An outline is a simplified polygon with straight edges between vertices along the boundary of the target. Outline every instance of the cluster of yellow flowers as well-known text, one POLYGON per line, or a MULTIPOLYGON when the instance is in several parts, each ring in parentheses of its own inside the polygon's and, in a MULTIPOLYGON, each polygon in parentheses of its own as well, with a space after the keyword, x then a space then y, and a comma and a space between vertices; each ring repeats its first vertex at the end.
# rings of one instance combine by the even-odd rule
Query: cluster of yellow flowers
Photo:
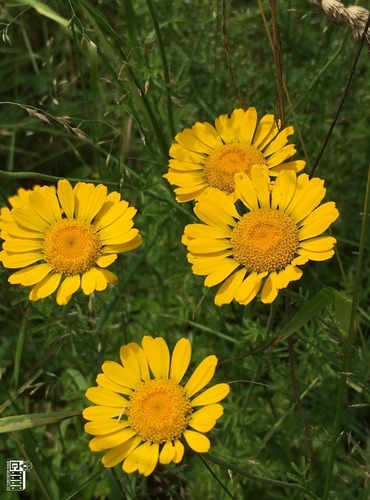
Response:
MULTIPOLYGON (((339 215, 333 201, 321 204, 326 192, 323 180, 298 173, 306 167, 303 160, 290 160, 296 151, 287 139, 293 132, 292 126, 281 130, 273 115, 266 115, 259 121, 254 107, 246 110, 236 109, 231 114, 218 116, 214 125, 199 122, 178 134, 170 149, 169 172, 163 176, 174 186, 178 202, 195 201, 194 211, 200 223, 186 225, 182 241, 188 250, 188 258, 194 274, 206 276, 204 284, 209 287, 221 284, 215 296, 216 305, 228 304, 233 300, 246 305, 261 291, 261 302, 271 303, 282 289, 302 276, 301 266, 310 260, 319 261, 329 259, 334 253, 335 238, 321 235, 339 215)), ((96 380, 98 385, 87 390, 86 397, 96 405, 85 409, 82 414, 89 421, 84 429, 95 437, 90 442, 91 451, 108 450, 101 462, 109 468, 121 463, 125 472, 138 471, 146 476, 152 473, 157 463, 181 462, 184 451, 182 437, 195 452, 205 453, 211 446, 205 434, 212 429, 223 413, 221 402, 229 392, 229 384, 218 384, 202 391, 214 376, 217 361, 213 354, 203 360, 185 384, 181 384, 190 362, 192 348, 188 339, 179 339, 171 355, 164 338, 144 336, 141 346, 133 342, 121 347, 120 362, 106 361, 96 380)), ((132 220, 137 211, 115 191, 108 194, 106 186, 80 182, 73 187, 65 178, 55 186, 36 186, 31 190, 19 189, 17 194, 9 199, 10 208, 5 207, 0 210, 0 235, 3 241, 0 262, 7 268, 16 270, 9 278, 9 283, 32 287, 28 299, 35 301, 56 293, 57 304, 65 305, 80 288, 87 296, 117 282, 117 276, 107 269, 117 258, 117 254, 140 247, 142 239, 132 220)))

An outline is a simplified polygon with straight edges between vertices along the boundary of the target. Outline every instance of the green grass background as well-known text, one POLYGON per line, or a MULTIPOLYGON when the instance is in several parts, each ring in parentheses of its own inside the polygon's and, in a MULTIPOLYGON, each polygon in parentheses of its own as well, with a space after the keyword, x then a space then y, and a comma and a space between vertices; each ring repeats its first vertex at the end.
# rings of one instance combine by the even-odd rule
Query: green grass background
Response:
MULTIPOLYGON (((124 474, 119 466, 104 470, 99 455, 90 453, 81 415, 19 431, 4 432, 0 441, 0 496, 5 499, 5 460, 28 457, 34 469, 27 473, 27 497, 9 493, 9 498, 91 499, 116 498, 141 499, 286 499, 323 498, 324 485, 330 472, 330 455, 335 457, 329 499, 369 499, 369 256, 369 239, 361 239, 366 248, 355 320, 355 342, 348 342, 347 333, 354 287, 370 149, 369 55, 363 49, 341 114, 316 172, 326 183, 328 200, 336 201, 341 216, 331 229, 338 242, 338 255, 329 261, 305 265, 303 278, 289 287, 290 311, 281 295, 271 307, 256 300, 246 308, 235 303, 218 309, 213 303, 215 291, 204 288, 200 277, 193 276, 180 241, 184 226, 193 220, 192 203, 179 205, 163 175, 167 171, 168 149, 176 133, 198 121, 209 121, 240 106, 234 90, 224 48, 222 2, 214 0, 149 1, 139 0, 77 0, 41 2, 30 0, 3 1, 0 7, 0 170, 0 194, 3 206, 20 185, 28 189, 36 183, 54 184, 60 179, 102 181, 139 209, 134 221, 145 241, 139 249, 121 256, 111 269, 119 276, 119 285, 89 298, 77 293, 67 307, 59 307, 52 297, 30 304, 25 288, 7 285, 8 270, 0 268, 0 331, 1 417, 52 412, 74 413, 88 404, 83 392, 93 384, 105 359, 118 360, 119 346, 130 341, 140 341, 143 335, 163 336, 172 347, 180 337, 188 337, 193 343, 193 368, 206 354, 217 354, 220 365, 214 380, 230 382, 232 390, 224 405, 226 412, 210 435, 214 460, 188 452, 180 465, 159 466, 150 478, 124 474), (287 339, 269 346, 292 317, 294 333, 287 339), (338 395, 343 358, 347 356, 346 394, 338 395), (339 406, 343 411, 335 455, 331 454, 339 406), (335 290, 324 308, 319 292, 327 286, 335 290), (302 412, 297 404, 296 391, 301 395, 302 412), (309 446, 315 459, 309 466, 309 446)), ((293 137, 300 157, 312 165, 322 145, 341 98, 357 51, 348 28, 333 26, 305 0, 278 2, 278 20, 282 45, 283 73, 293 110, 286 104, 287 122, 301 132, 293 137)), ((244 106, 256 106, 260 115, 279 112, 274 62, 257 2, 236 0, 227 2, 229 53, 244 106)), ((268 23, 271 19, 268 1, 263 3, 268 23)))

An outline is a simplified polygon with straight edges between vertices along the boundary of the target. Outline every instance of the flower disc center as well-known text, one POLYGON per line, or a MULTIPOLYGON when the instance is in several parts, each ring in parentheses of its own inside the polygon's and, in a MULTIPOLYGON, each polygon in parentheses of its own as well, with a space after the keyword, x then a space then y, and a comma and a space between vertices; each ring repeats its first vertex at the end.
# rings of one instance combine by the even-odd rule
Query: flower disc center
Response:
POLYGON ((251 167, 256 164, 266 164, 265 158, 261 152, 253 146, 235 143, 237 144, 226 144, 219 149, 212 152, 205 162, 204 169, 205 175, 210 185, 218 189, 231 193, 234 191, 234 177, 235 173, 244 172, 250 176, 251 167))
POLYGON ((67 275, 74 275, 86 272, 93 266, 101 254, 101 245, 99 236, 92 225, 83 221, 72 219, 62 219, 51 226, 45 235, 43 249, 45 261, 57 272, 67 275))
POLYGON ((192 410, 190 402, 186 395, 184 388, 171 380, 163 379, 156 379, 145 382, 131 397, 129 406, 127 410, 128 420, 129 424, 138 434, 143 440, 156 443, 161 443, 178 439, 187 427, 192 410))
POLYGON ((266 272, 279 271, 291 262, 299 245, 298 229, 293 219, 283 212, 278 210, 268 209, 260 209, 255 211, 245 214, 233 231, 231 238, 231 242, 233 246, 233 257, 250 271, 259 273, 266 272))

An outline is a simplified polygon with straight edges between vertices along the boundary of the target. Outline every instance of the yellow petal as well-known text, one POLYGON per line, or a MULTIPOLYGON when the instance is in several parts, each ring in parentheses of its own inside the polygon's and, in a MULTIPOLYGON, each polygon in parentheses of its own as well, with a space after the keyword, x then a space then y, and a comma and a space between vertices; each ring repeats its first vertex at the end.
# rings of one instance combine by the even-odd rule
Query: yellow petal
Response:
POLYGON ((194 238, 208 238, 221 239, 230 237, 231 233, 229 228, 222 227, 210 226, 203 224, 190 224, 185 227, 185 232, 189 237, 194 238))
POLYGON ((227 231, 228 226, 234 227, 236 224, 235 219, 240 219, 240 217, 231 198, 221 191, 209 189, 205 195, 200 199, 194 209, 194 212, 200 220, 210 225, 222 228, 227 231))
POLYGON ((300 247, 309 252, 325 252, 331 250, 336 243, 336 239, 330 236, 320 236, 315 238, 314 238, 303 241, 300 242, 300 247))
POLYGON ((141 378, 141 372, 139 363, 136 355, 134 351, 131 347, 133 343, 130 345, 125 345, 120 348, 120 356, 121 362, 124 368, 134 377, 135 383, 140 384, 141 378))
POLYGON ((304 249, 300 249, 299 248, 298 253, 303 256, 307 256, 310 260, 315 261, 322 261, 330 259, 334 254, 334 250, 330 250, 318 252, 309 251, 304 249))
POLYGON ((178 440, 174 441, 175 453, 173 460, 174 463, 178 463, 182 460, 184 453, 184 445, 178 440))
POLYGON ((296 191, 296 181, 297 181, 295 173, 292 171, 287 170, 278 175, 272 189, 271 202, 271 208, 276 210, 279 206, 279 210, 284 211, 290 203, 294 196, 296 191))
POLYGON ((274 153, 271 157, 267 159, 267 166, 271 169, 280 164, 292 156, 296 153, 296 148, 292 145, 287 145, 279 150, 278 152, 274 153))
POLYGON ((141 438, 137 436, 127 440, 127 441, 113 448, 109 449, 102 459, 102 464, 106 467, 113 467, 124 460, 141 442, 141 438))
POLYGON ((129 473, 133 472, 137 470, 145 476, 150 475, 154 470, 158 462, 159 450, 159 445, 146 442, 141 445, 133 450, 128 456, 123 463, 122 468, 124 472, 129 473))
POLYGON ((50 187, 48 186, 44 186, 39 189, 40 194, 41 193, 49 207, 49 209, 53 214, 53 218, 56 222, 62 218, 62 210, 58 199, 56 193, 54 186, 50 187))
POLYGON ((235 196, 242 201, 245 206, 250 210, 258 210, 259 206, 257 194, 253 183, 251 179, 248 175, 243 172, 240 172, 234 175, 235 185, 235 196))
POLYGON ((40 299, 44 298, 52 294, 57 288, 60 282, 61 278, 61 274, 52 272, 50 272, 47 276, 32 289, 29 295, 29 299, 32 301, 36 301, 40 299))
POLYGON ((279 289, 277 285, 277 273, 275 272, 271 272, 267 278, 263 287, 261 295, 261 301, 264 303, 270 303, 274 301, 277 296, 279 289))
MULTIPOLYGON (((121 218, 124 217, 129 207, 128 201, 122 200, 120 202, 109 207, 109 210, 101 210, 97 215, 94 222, 94 226, 96 229, 98 231, 109 226, 114 223, 121 218)), ((136 211, 135 209, 132 213, 132 217, 135 215, 136 211)))
POLYGON ((43 263, 28 267, 20 270, 12 274, 9 278, 9 283, 14 284, 21 284, 25 286, 29 286, 34 285, 42 280, 53 270, 47 263, 43 263))
POLYGON ((137 229, 133 229, 123 238, 125 242, 121 244, 106 245, 103 249, 103 254, 112 253, 118 253, 127 252, 137 248, 142 244, 142 238, 137 229))
POLYGON ((239 263, 233 259, 224 259, 222 265, 216 270, 208 275, 204 282, 204 286, 210 287, 214 286, 224 281, 233 271, 239 267, 239 263))
POLYGON ((238 271, 225 280, 218 291, 215 298, 215 304, 219 306, 225 304, 229 304, 235 297, 236 291, 242 283, 246 273, 247 272, 245 268, 243 268, 238 271))
POLYGON ((320 203, 325 196, 326 190, 324 187, 324 181, 318 178, 316 178, 309 180, 307 174, 302 174, 297 178, 296 193, 289 206, 287 206, 286 213, 290 215, 298 223, 304 220, 320 203))
POLYGON ((222 140, 225 144, 234 143, 238 142, 232 124, 231 120, 228 115, 224 114, 219 116, 215 121, 215 125, 216 129, 222 140))
POLYGON ((29 239, 13 238, 9 238, 3 244, 3 249, 8 252, 19 253, 30 253, 38 251, 41 253, 43 248, 43 241, 39 239, 29 239))
POLYGON ((265 156, 269 156, 276 152, 285 146, 288 142, 288 136, 293 134, 295 132, 294 131, 293 127, 289 126, 282 130, 270 144, 266 150, 265 149, 264 154, 265 156))
POLYGON ((180 383, 189 365, 191 357, 191 344, 189 340, 185 338, 181 338, 176 344, 173 351, 172 355, 170 371, 170 379, 176 383, 180 383))
POLYGON ((117 258, 117 254, 113 254, 115 253, 112 254, 104 255, 98 258, 96 262, 96 264, 100 267, 105 268, 111 265, 117 258))
POLYGON ((198 122, 191 128, 196 137, 205 144, 209 146, 212 150, 222 147, 223 143, 216 129, 210 124, 206 122, 202 123, 198 122))
POLYGON ((161 378, 166 379, 168 378, 170 362, 170 355, 168 347, 164 339, 160 337, 154 338, 148 336, 144 336, 142 340, 142 345, 143 349, 148 361, 149 366, 155 378, 161 378))
POLYGON ((111 407, 116 407, 121 409, 126 407, 128 404, 128 400, 117 394, 109 390, 105 389, 101 387, 91 387, 87 389, 85 394, 86 398, 93 403, 99 405, 111 407))
POLYGON ((260 288, 262 279, 267 273, 259 273, 253 272, 244 280, 235 292, 235 300, 239 302, 239 303, 243 305, 247 305, 257 294, 260 288))
POLYGON ((184 148, 193 152, 209 155, 213 150, 213 148, 198 139, 193 130, 189 129, 185 129, 176 135, 175 139, 177 143, 184 147, 184 148))
POLYGON ((188 425, 197 431, 202 432, 207 432, 211 430, 215 425, 217 420, 222 416, 223 412, 223 406, 219 404, 214 404, 203 407, 192 414, 188 425))
POLYGON ((74 216, 75 200, 72 185, 65 179, 58 181, 57 193, 60 203, 67 218, 73 218, 74 216))
POLYGON ((108 376, 103 373, 99 373, 96 378, 96 383, 101 387, 117 393, 126 395, 131 396, 134 390, 130 388, 124 387, 121 383, 117 383, 111 380, 108 376))
POLYGON ((107 195, 107 189, 105 185, 99 184, 97 187, 90 183, 78 182, 74 188, 75 204, 75 215, 77 219, 90 223, 95 216, 99 212, 102 207, 107 195))
POLYGON ((257 122, 257 110, 253 107, 249 107, 246 111, 240 110, 235 110, 232 114, 231 119, 235 130, 235 134, 237 139, 239 143, 250 145, 252 142, 257 122))
POLYGON ((32 209, 44 220, 50 225, 57 221, 61 219, 61 213, 59 205, 55 195, 50 189, 46 187, 51 193, 51 197, 46 195, 47 197, 46 199, 43 195, 44 191, 32 192, 29 197, 29 203, 32 209))
POLYGON ((184 387, 187 397, 191 398, 190 397, 198 392, 207 385, 214 375, 217 363, 217 357, 214 355, 210 355, 203 360, 198 366, 193 373, 184 387))
POLYGON ((128 421, 124 420, 110 419, 101 419, 97 420, 94 420, 86 423, 84 427, 85 432, 94 435, 104 435, 112 433, 123 429, 128 427, 129 425, 128 421))
POLYGON ((197 199, 200 196, 205 192, 206 192, 209 186, 207 182, 203 185, 195 186, 196 187, 177 188, 175 189, 176 197, 176 201, 180 203, 181 203, 197 199))
POLYGON ((110 379, 114 382, 129 388, 136 389, 141 385, 140 374, 132 372, 128 369, 117 363, 113 361, 105 361, 102 366, 103 373, 110 379))
POLYGON ((171 145, 169 152, 170 157, 177 160, 190 163, 200 164, 204 164, 207 155, 190 151, 184 148, 176 143, 171 145))
POLYGON ((169 161, 169 172, 163 175, 164 179, 165 177, 171 184, 170 178, 170 174, 182 172, 182 173, 195 171, 204 172, 204 166, 197 163, 190 163, 185 161, 181 161, 173 159, 172 159, 170 160, 169 161))
POLYGON ((257 195, 260 208, 270 208, 270 187, 268 170, 265 165, 253 165, 251 168, 251 178, 253 183, 254 189, 257 195))
POLYGON ((216 385, 209 388, 202 393, 197 396, 191 401, 191 405, 194 407, 198 406, 214 404, 222 400, 229 394, 230 390, 230 386, 225 383, 221 383, 216 385))
POLYGON ((72 295, 80 288, 80 284, 81 280, 79 275, 72 276, 67 276, 61 284, 59 288, 57 293, 56 300, 59 305, 64 305, 68 303, 72 295))
POLYGON ((87 420, 103 420, 121 416, 120 415, 122 410, 119 408, 112 408, 104 406, 92 406, 84 409, 82 412, 83 417, 87 420))
POLYGON ((270 176, 275 176, 279 174, 281 172, 285 170, 291 170, 297 173, 303 170, 304 169, 306 164, 304 160, 296 160, 294 161, 293 161, 282 163, 277 166, 275 166, 269 170, 270 176))
POLYGON ((22 268, 33 264, 43 259, 43 254, 40 252, 18 253, 9 254, 8 252, 4 251, 1 254, 1 260, 4 266, 11 269, 22 268))
POLYGON ((299 240, 302 241, 309 238, 313 238, 319 235, 327 229, 338 217, 339 213, 335 206, 335 202, 327 202, 315 209, 311 214, 307 216, 302 227, 299 232, 299 240))
POLYGON ((147 359, 143 350, 139 345, 133 342, 128 344, 128 345, 132 351, 135 355, 138 363, 140 367, 140 375, 141 379, 145 381, 150 379, 149 369, 147 359))
POLYGON ((186 429, 183 434, 190 448, 196 452, 200 453, 204 453, 209 451, 211 445, 209 439, 201 433, 186 429))
POLYGON ((228 259, 226 258, 232 254, 231 250, 226 252, 221 252, 216 255, 214 254, 206 254, 201 256, 197 256, 197 258, 192 259, 192 254, 188 254, 188 261, 193 264, 192 269, 193 273, 197 275, 207 275, 217 271, 220 267, 224 267, 225 261, 231 260, 233 262, 237 262, 232 259, 228 259))
POLYGON ((176 450, 174 445, 169 441, 167 441, 164 445, 159 455, 159 462, 163 464, 168 464, 172 461, 175 456, 176 450))
POLYGON ((170 184, 190 189, 198 189, 198 187, 208 183, 208 182, 204 173, 204 169, 200 170, 191 170, 190 172, 178 171, 171 170, 163 176, 170 184))
MULTIPOLYGON (((265 145, 265 140, 268 136, 269 139, 273 130, 275 132, 276 127, 274 123, 275 119, 273 115, 264 115, 258 124, 253 141, 252 145, 260 150, 263 147, 260 145, 265 145)), ((270 141, 273 138, 271 137, 270 141)))
POLYGON ((136 435, 136 431, 130 428, 124 428, 124 429, 114 432, 110 434, 100 436, 96 436, 90 441, 89 446, 92 451, 102 451, 111 448, 116 447, 121 444, 128 441, 131 438, 136 435))
POLYGON ((188 251, 199 254, 205 253, 209 254, 211 253, 215 253, 233 248, 230 240, 226 239, 222 240, 218 239, 194 239, 188 242, 188 251))
POLYGON ((29 206, 25 206, 25 207, 17 209, 16 208, 12 210, 11 214, 14 220, 19 224, 30 230, 37 231, 44 234, 47 230, 49 228, 50 224, 41 217, 29 206))

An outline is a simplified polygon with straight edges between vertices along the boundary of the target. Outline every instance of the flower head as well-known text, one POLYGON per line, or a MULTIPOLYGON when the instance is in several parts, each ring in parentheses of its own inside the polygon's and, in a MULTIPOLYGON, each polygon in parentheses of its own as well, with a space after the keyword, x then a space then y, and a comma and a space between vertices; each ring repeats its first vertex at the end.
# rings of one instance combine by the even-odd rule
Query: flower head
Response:
POLYGON ((121 462, 123 471, 129 473, 137 470, 146 476, 152 473, 157 463, 167 464, 171 462, 178 463, 182 460, 184 450, 183 439, 187 442, 190 448, 199 453, 207 452, 210 447, 210 441, 204 434, 212 429, 223 413, 223 407, 219 403, 229 392, 229 385, 224 383, 215 385, 199 393, 213 377, 217 362, 216 356, 210 355, 201 362, 185 384, 180 384, 191 360, 191 345, 188 339, 182 338, 176 344, 171 357, 165 339, 146 336, 142 339, 142 347, 133 342, 121 347, 120 352, 121 364, 107 360, 102 366, 103 371, 96 379, 98 386, 87 389, 86 397, 98 406, 92 406, 83 410, 83 416, 91 422, 85 423, 85 431, 95 436, 89 443, 91 451, 108 450, 101 460, 105 467, 112 467, 121 462))
POLYGON ((289 126, 280 131, 273 115, 266 115, 258 122, 256 108, 250 107, 245 111, 241 109, 236 109, 229 115, 221 115, 215 121, 215 127, 207 122, 203 123, 198 122, 190 129, 186 129, 175 136, 176 143, 172 144, 169 152, 171 159, 169 163, 169 172, 163 176, 173 185, 178 186, 175 190, 177 202, 184 202, 196 199, 205 191, 211 187, 216 188, 227 193, 233 193, 235 188, 234 179, 235 173, 244 172, 250 176, 251 167, 256 164, 263 164, 267 166, 270 176, 276 176, 283 170, 301 171, 305 165, 305 161, 299 160, 285 162, 296 153, 294 145, 288 143, 288 136, 294 133, 293 127, 289 126))
POLYGON ((321 261, 331 258, 334 252, 335 238, 321 235, 339 215, 334 203, 330 202, 319 205, 325 195, 324 182, 318 178, 310 179, 305 173, 298 176, 291 170, 282 171, 272 186, 266 167, 252 166, 251 177, 243 173, 235 174, 236 196, 241 201, 235 202, 225 194, 216 189, 210 190, 200 198, 193 211, 204 224, 191 224, 186 226, 182 240, 188 249, 188 260, 192 265, 192 270, 195 275, 207 275, 204 284, 209 287, 223 283, 215 296, 216 305, 228 304, 234 299, 241 304, 247 305, 257 294, 263 282, 261 297, 262 302, 271 303, 276 297, 280 289, 285 288, 292 281, 299 280, 303 272, 298 266, 305 264, 308 260, 321 261), (240 204, 244 213, 237 209, 240 204))
POLYGON ((137 229, 133 229, 133 220, 136 210, 120 197, 118 192, 107 193, 107 186, 78 182, 73 189, 68 180, 60 180, 56 189, 48 186, 36 187, 32 191, 18 192, 18 198, 11 200, 13 209, 1 211, 1 236, 4 240, 0 254, 0 260, 6 268, 20 269, 8 277, 10 283, 33 287, 29 295, 30 300, 35 301, 48 296, 57 290, 56 301, 63 306, 80 287, 86 295, 105 289, 109 283, 113 284, 118 281, 116 275, 105 269, 116 260, 118 253, 126 252, 138 247, 143 241, 137 229))

